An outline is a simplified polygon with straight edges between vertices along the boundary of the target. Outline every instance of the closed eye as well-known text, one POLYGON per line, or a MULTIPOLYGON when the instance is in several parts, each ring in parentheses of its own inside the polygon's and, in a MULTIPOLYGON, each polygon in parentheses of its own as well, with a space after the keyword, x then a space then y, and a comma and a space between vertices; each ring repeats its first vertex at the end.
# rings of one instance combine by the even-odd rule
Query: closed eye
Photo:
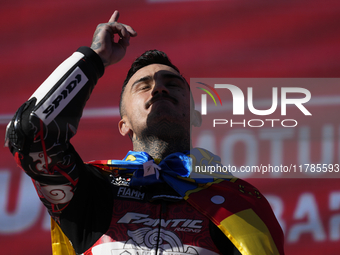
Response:
POLYGON ((153 78, 150 76, 147 76, 143 77, 137 80, 132 84, 131 89, 133 91, 148 90, 146 89, 150 88, 150 84, 149 84, 152 80, 153 78))
POLYGON ((136 87, 137 91, 141 91, 148 90, 152 87, 151 86, 150 84, 142 83, 138 86, 136 87))
POLYGON ((186 84, 183 78, 179 75, 172 73, 168 72, 166 73, 162 73, 162 79, 164 79, 166 85, 167 84, 168 86, 185 87, 185 83, 186 84))

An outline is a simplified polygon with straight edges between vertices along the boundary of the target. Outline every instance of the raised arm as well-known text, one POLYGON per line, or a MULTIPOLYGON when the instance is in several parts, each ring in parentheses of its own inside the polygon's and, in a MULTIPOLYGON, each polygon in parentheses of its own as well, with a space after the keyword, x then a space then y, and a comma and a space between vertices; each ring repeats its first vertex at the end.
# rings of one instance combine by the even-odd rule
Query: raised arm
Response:
POLYGON ((107 23, 98 25, 94 35, 91 48, 81 47, 60 65, 42 84, 33 94, 18 110, 9 124, 6 131, 6 142, 18 165, 32 178, 40 198, 49 210, 50 214, 57 220, 60 213, 70 202, 77 187, 80 172, 83 166, 82 161, 70 143, 70 138, 75 135, 83 109, 97 81, 104 74, 104 67, 119 62, 124 56, 131 36, 137 35, 132 28, 117 22, 119 14, 117 10, 107 23), (118 40, 114 41, 114 35, 119 36, 118 40))

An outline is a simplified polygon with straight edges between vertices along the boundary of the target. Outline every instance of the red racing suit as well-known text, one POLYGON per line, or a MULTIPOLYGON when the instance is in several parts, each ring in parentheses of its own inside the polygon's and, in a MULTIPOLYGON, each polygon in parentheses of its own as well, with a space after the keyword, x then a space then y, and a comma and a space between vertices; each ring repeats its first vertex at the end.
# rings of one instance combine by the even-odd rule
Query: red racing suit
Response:
POLYGON ((18 110, 7 128, 6 141, 19 166, 32 178, 39 197, 51 215, 69 239, 77 254, 109 255, 114 254, 241 254, 226 236, 205 216, 199 213, 166 184, 135 188, 129 187, 129 179, 104 174, 94 166, 85 164, 70 143, 70 139, 75 135, 85 105, 98 79, 104 74, 104 68, 100 57, 88 47, 81 47, 73 55, 63 62, 18 110))

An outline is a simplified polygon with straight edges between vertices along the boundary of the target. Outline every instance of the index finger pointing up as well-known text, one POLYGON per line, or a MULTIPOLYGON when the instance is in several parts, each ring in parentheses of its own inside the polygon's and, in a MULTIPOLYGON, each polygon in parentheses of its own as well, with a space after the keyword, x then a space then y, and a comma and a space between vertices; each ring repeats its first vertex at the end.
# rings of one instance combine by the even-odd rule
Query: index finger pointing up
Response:
POLYGON ((109 20, 109 22, 114 22, 118 21, 119 15, 119 13, 116 9, 109 20))

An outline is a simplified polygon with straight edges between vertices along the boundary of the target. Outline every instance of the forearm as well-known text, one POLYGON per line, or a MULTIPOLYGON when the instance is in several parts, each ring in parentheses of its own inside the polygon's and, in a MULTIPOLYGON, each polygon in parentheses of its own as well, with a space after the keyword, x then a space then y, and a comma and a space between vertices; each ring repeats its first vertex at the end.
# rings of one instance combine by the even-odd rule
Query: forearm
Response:
POLYGON ((103 64, 97 54, 87 47, 81 47, 70 57, 61 64, 42 84, 33 94, 25 104, 21 106, 10 123, 7 130, 6 139, 10 148, 12 153, 18 152, 22 154, 26 154, 32 151, 32 147, 44 130, 44 136, 51 139, 52 134, 56 136, 58 143, 67 143, 75 133, 85 104, 91 93, 98 79, 103 75, 104 71, 103 64))
POLYGON ((7 143, 19 166, 30 176, 34 179, 39 196, 52 213, 56 213, 61 210, 67 205, 74 193, 78 181, 79 170, 82 166, 82 161, 69 142, 71 137, 76 133, 83 109, 97 81, 103 74, 104 68, 101 60, 95 52, 88 48, 81 48, 58 67, 34 93, 25 104, 21 106, 8 126, 6 134, 7 143))

